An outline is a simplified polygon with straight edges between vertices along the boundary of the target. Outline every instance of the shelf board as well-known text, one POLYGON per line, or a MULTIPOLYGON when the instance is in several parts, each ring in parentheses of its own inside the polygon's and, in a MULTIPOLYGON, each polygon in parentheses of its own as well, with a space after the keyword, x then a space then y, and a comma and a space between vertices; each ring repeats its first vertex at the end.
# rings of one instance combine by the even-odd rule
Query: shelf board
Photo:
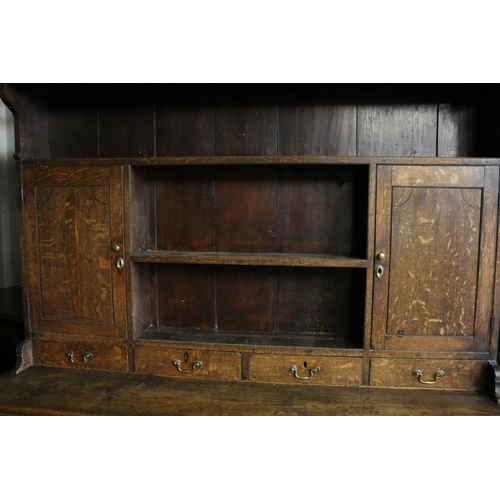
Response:
POLYGON ((311 267, 368 268, 368 260, 343 256, 311 254, 260 253, 218 252, 164 251, 144 251, 131 254, 131 261, 137 263, 193 264, 226 265, 278 266, 311 267))
POLYGON ((99 166, 126 165, 150 167, 191 166, 203 166, 264 165, 282 166, 286 167, 294 165, 320 165, 324 166, 331 165, 366 165, 370 164, 413 165, 500 165, 500 158, 454 157, 380 157, 334 156, 217 156, 203 157, 192 157, 110 158, 71 158, 37 159, 23 158, 23 166, 88 166, 92 165, 99 166))
POLYGON ((134 340, 141 341, 175 342, 214 343, 220 343, 234 345, 242 345, 296 347, 303 347, 326 348, 356 350, 363 350, 349 339, 335 337, 327 333, 292 333, 288 334, 272 332, 242 332, 211 330, 187 329, 151 326, 143 332, 134 340))

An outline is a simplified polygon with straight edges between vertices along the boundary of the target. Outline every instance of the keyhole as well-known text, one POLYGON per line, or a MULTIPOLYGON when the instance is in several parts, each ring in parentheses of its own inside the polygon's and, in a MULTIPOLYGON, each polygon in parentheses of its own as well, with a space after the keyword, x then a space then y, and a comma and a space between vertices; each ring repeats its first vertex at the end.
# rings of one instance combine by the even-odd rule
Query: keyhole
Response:
POLYGON ((303 366, 306 370, 307 366, 307 362, 304 362, 303 365, 303 366))
POLYGON ((187 352, 184 354, 184 359, 185 363, 187 363, 189 358, 189 356, 187 352))

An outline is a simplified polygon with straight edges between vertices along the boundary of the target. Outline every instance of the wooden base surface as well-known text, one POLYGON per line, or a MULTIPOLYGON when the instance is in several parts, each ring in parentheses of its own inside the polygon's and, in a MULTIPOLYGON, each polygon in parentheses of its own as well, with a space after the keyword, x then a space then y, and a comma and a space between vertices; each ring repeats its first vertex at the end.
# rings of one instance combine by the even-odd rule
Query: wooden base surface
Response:
POLYGON ((151 376, 43 367, 33 367, 16 376, 4 374, 0 378, 0 414, 31 415, 200 415, 237 415, 241 416, 272 415, 336 416, 411 415, 500 415, 500 409, 490 397, 480 393, 364 388, 335 388, 234 383, 169 379, 151 376))

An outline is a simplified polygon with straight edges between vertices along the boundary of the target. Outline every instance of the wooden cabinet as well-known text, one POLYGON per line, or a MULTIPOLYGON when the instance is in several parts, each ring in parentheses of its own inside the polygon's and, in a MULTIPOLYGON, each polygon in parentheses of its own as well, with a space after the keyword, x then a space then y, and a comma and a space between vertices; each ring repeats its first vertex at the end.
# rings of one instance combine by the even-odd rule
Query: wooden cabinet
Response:
MULTIPOLYGON (((162 94, 151 102, 141 99, 127 108, 127 87, 119 87, 114 97, 95 89, 102 105, 101 124, 119 124, 124 134, 96 131, 99 147, 110 157, 98 158, 92 133, 77 143, 64 138, 66 119, 40 104, 39 113, 49 113, 48 141, 35 150, 26 140, 20 168, 23 188, 22 217, 26 299, 29 303, 29 338, 35 363, 145 373, 169 377, 280 384, 460 389, 485 388, 491 366, 496 369, 500 309, 498 251, 499 159, 493 157, 493 145, 486 131, 475 144, 458 124, 463 108, 429 102, 424 106, 410 106, 405 99, 392 105, 384 99, 345 105, 318 103, 276 101, 278 113, 244 102, 209 106, 209 93, 185 105, 185 115, 162 94), (147 121, 152 105, 154 121, 147 121)), ((88 121, 90 89, 72 116, 81 113, 82 127, 88 121)), ((63 102, 66 91, 48 86, 48 98, 63 102)), ((484 117, 492 108, 477 100, 484 117)), ((22 110, 22 97, 10 91, 22 110)))
POLYGON ((413 166, 379 165, 377 177, 377 200, 374 297, 376 310, 373 320, 373 346, 384 349, 446 351, 487 351, 491 332, 498 203, 498 166, 413 166))
POLYGON ((125 285, 123 272, 116 272, 123 258, 122 185, 120 167, 84 167, 77 168, 38 166, 23 170, 24 213, 26 240, 29 249, 25 261, 29 282, 30 324, 34 332, 42 332, 98 336, 125 336, 125 285))

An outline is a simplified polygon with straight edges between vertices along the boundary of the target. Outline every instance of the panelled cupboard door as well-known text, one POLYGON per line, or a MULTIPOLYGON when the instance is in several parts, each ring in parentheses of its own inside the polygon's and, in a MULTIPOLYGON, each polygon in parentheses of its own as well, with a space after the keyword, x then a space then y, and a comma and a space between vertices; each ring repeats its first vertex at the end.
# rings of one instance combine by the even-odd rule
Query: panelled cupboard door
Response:
POLYGON ((372 348, 380 349, 446 351, 488 351, 492 310, 498 204, 499 175, 497 166, 405 166, 377 165, 376 233, 375 238, 374 309, 372 331, 372 348))
POLYGON ((28 270, 28 292, 30 304, 31 329, 36 332, 83 334, 98 336, 125 336, 125 293, 124 270, 119 270, 123 257, 122 188, 122 167, 36 167, 24 169, 24 212, 27 246, 25 259, 28 270))

